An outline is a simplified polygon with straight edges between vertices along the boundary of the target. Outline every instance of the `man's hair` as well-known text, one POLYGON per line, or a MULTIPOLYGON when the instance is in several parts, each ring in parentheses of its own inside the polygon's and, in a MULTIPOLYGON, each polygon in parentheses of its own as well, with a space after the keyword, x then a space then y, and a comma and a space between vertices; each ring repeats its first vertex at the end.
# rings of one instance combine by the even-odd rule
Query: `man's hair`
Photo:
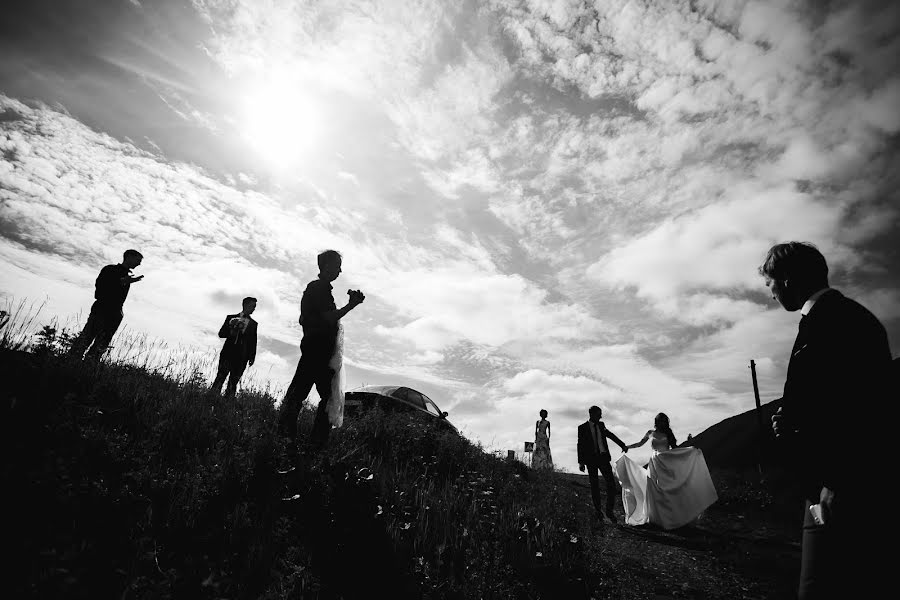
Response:
POLYGON ((589 414, 591 414, 597 411, 601 411, 602 413, 602 409, 599 407, 595 405, 594 405, 589 408, 589 414))
POLYGON ((143 258, 143 255, 138 251, 134 249, 129 249, 124 252, 123 256, 123 260, 127 259, 130 257, 143 258))
POLYGON ((248 303, 252 302, 256 303, 257 299, 253 297, 245 297, 242 301, 242 306, 246 306, 248 303))
POLYGON ((828 276, 828 268, 825 258, 815 246, 806 242, 791 241, 784 243, 777 244, 770 248, 763 263, 759 268, 760 275, 778 281, 791 280, 803 282, 813 286, 827 286, 828 276))
POLYGON ((324 251, 317 256, 317 262, 320 269, 324 268, 328 264, 332 263, 334 261, 342 258, 341 254, 335 250, 329 250, 324 251))
POLYGON ((539 412, 539 414, 542 418, 546 418, 547 414, 548 414, 546 410, 545 409, 541 409, 539 412))

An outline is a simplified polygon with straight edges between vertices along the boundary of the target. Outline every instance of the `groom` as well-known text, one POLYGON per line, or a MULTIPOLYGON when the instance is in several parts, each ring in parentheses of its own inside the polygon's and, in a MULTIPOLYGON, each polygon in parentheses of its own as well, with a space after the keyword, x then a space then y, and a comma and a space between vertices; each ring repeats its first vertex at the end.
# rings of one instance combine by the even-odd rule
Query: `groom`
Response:
POLYGON ((587 465, 590 482, 593 503, 599 517, 602 522, 601 501, 598 476, 598 469, 606 482, 606 517, 614 522, 614 515, 613 511, 617 488, 611 466, 611 459, 607 439, 610 439, 619 445, 623 453, 627 453, 628 448, 617 436, 607 429, 601 420, 602 410, 596 406, 591 406, 589 410, 589 420, 578 427, 577 452, 580 472, 584 472, 587 465))

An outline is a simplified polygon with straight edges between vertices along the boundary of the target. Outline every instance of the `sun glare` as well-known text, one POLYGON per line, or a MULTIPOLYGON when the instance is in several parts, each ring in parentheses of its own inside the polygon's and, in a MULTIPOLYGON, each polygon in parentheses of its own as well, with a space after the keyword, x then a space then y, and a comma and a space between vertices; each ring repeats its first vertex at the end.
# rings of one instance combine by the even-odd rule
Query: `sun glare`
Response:
POLYGON ((320 112, 311 98, 299 85, 270 84, 260 86, 244 96, 241 123, 241 133, 256 153, 271 167, 281 169, 297 165, 307 156, 320 133, 320 112))

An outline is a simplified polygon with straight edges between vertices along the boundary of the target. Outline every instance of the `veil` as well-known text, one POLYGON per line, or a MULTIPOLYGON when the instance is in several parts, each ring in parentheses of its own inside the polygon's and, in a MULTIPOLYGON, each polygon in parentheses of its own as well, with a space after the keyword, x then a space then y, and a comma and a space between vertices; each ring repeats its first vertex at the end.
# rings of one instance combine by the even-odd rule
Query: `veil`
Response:
POLYGON ((343 422, 345 372, 343 366, 343 356, 344 332, 342 324, 338 320, 338 325, 336 337, 335 350, 329 362, 329 366, 334 372, 331 385, 331 392, 329 402, 327 408, 329 423, 334 426, 340 428, 343 422))

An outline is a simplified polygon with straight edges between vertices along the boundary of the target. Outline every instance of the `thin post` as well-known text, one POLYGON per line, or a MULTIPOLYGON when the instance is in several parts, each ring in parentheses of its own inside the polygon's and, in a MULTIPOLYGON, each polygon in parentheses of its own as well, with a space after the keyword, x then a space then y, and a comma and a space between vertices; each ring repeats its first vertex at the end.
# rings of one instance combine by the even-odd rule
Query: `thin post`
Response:
POLYGON ((757 445, 757 453, 758 459, 757 463, 759 472, 761 479, 763 475, 761 463, 762 448, 764 441, 766 438, 764 428, 762 412, 755 365, 755 361, 751 358, 750 365, 756 407, 756 411, 759 429, 759 441, 757 445))

